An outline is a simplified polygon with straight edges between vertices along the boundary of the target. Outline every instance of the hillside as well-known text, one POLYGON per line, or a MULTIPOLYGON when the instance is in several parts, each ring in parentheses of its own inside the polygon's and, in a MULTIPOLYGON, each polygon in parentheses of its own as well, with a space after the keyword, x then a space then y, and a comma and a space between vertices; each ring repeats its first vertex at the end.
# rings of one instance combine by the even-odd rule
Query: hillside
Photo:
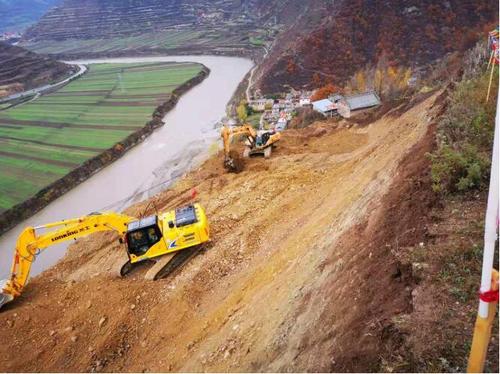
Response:
POLYGON ((174 0, 141 0, 132 2, 117 0, 64 0, 60 6, 50 11, 35 25, 24 33, 24 43, 34 50, 55 53, 75 54, 79 51, 75 44, 89 52, 95 52, 129 50, 166 50, 209 51, 222 53, 230 51, 234 54, 252 47, 251 37, 255 48, 259 48, 263 38, 268 38, 268 30, 260 27, 270 20, 271 14, 268 5, 263 0, 240 1, 174 0))
POLYGON ((301 20, 300 32, 306 30, 321 20, 321 13, 331 7, 331 0, 313 0, 304 5, 300 0, 272 1, 256 0, 228 1, 186 0, 140 0, 132 2, 116 0, 64 0, 58 7, 53 9, 24 34, 23 44, 33 50, 39 52, 65 55, 116 54, 197 53, 243 55, 255 55, 262 54, 262 47, 271 42, 278 33, 289 30, 289 26, 301 20))
POLYGON ((6 95, 58 81, 76 72, 76 68, 53 59, 49 57, 36 54, 20 47, 10 45, 6 43, 0 42, 0 98, 6 95))
POLYGON ((233 1, 177 0, 142 0, 131 3, 117 0, 65 0, 24 33, 23 45, 37 52, 69 56, 154 54, 165 53, 203 53, 253 56, 258 59, 263 55, 263 47, 273 47, 255 75, 256 86, 266 92, 280 92, 286 86, 314 88, 330 82, 342 86, 358 71, 368 66, 385 70, 398 67, 410 68, 413 75, 424 75, 427 64, 438 60, 450 52, 467 50, 498 21, 498 2, 493 0, 468 1, 452 0, 443 2, 408 0, 344 1, 312 0, 305 4, 298 0, 276 1, 251 0, 233 1))
POLYGON ((369 1, 358 0, 335 2, 335 6, 331 13, 310 33, 304 33, 294 38, 290 38, 285 34, 278 38, 276 46, 260 68, 260 87, 267 92, 278 92, 283 89, 284 84, 300 87, 314 88, 329 83, 342 85, 355 73, 367 66, 382 68, 405 66, 416 72, 450 52, 465 51, 498 23, 498 0, 465 1, 455 0, 443 2, 413 0, 405 1, 369 1))
POLYGON ((413 280, 409 265, 399 262, 394 240, 395 232, 408 232, 399 242, 400 246, 414 245, 425 239, 426 222, 418 215, 427 208, 429 197, 410 181, 425 169, 427 152, 432 142, 431 125, 440 106, 435 102, 440 93, 436 92, 411 105, 406 112, 394 111, 366 126, 349 123, 319 123, 307 129, 287 131, 271 159, 251 158, 241 174, 227 174, 222 166, 222 154, 213 157, 170 189, 155 197, 153 206, 148 200, 127 210, 128 214, 152 213, 152 206, 165 210, 189 201, 192 187, 198 191, 197 199, 206 209, 211 222, 212 244, 171 277, 157 282, 144 281, 145 266, 123 279, 117 278, 115 266, 123 255, 114 234, 93 235, 73 245, 64 260, 32 281, 23 296, 0 314, 1 331, 0 371, 316 371, 375 371, 380 369, 389 347, 401 338, 394 330, 394 321, 411 313, 413 280), (21 349, 25 352, 22 357, 11 355, 21 349))
MULTIPOLYGON (((498 23, 498 1, 492 0, 471 1, 453 0, 444 2, 407 0, 408 1, 384 0, 367 1, 357 0, 337 2, 312 32, 302 32, 296 37, 291 38, 285 33, 279 36, 274 48, 260 69, 260 87, 266 92, 279 92, 285 84, 298 88, 303 87, 314 88, 330 82, 342 85, 359 70, 368 65, 382 69, 401 66, 410 67, 415 72, 450 52, 467 50, 498 23)), ((298 23, 295 28, 302 27, 298 23)))

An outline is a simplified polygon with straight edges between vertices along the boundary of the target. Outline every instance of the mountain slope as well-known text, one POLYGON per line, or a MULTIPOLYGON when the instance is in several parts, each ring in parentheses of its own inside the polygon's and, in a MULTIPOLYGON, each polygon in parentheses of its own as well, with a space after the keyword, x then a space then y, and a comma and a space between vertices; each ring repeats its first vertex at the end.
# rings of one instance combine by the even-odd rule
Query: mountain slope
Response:
MULTIPOLYGON (((72 55, 90 53, 155 53, 168 51, 219 54, 243 54, 262 53, 262 47, 281 31, 285 30, 304 14, 319 14, 332 1, 324 0, 313 0, 306 3, 298 0, 219 0, 215 1, 203 0, 138 0, 134 1, 108 0, 64 0, 59 7, 53 9, 24 34, 23 44, 35 51, 56 54, 72 55)), ((317 17, 307 19, 312 26, 322 18, 317 17)))
POLYGON ((280 37, 275 47, 260 70, 261 88, 269 92, 282 90, 283 85, 314 87, 330 82, 342 84, 358 70, 367 65, 373 66, 382 63, 384 68, 403 65, 416 69, 443 56, 448 52, 462 51, 470 47, 498 22, 498 2, 494 0, 454 0, 439 2, 428 0, 377 0, 371 1, 356 0, 336 2, 332 10, 312 32, 301 33, 297 38, 280 37))
POLYGON ((74 71, 73 67, 46 56, 42 56, 19 47, 0 42, 0 97, 16 92, 32 88, 60 80, 65 77, 71 75, 74 71))

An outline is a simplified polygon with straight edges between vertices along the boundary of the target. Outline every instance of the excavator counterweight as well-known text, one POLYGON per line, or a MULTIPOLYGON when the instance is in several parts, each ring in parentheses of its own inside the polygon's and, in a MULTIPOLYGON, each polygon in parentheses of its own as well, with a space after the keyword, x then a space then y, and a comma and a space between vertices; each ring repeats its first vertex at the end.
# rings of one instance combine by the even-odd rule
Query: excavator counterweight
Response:
POLYGON ((100 231, 115 231, 120 234, 120 242, 125 246, 128 258, 127 263, 122 266, 120 275, 124 275, 132 269, 134 264, 168 255, 171 260, 166 262, 164 266, 156 268, 156 273, 150 275, 151 279, 158 279, 166 276, 180 266, 180 258, 187 260, 196 251, 197 247, 209 240, 209 226, 204 210, 199 204, 193 204, 164 213, 139 219, 125 215, 111 212, 103 213, 96 213, 76 219, 61 221, 37 227, 29 227, 23 230, 17 241, 11 271, 10 279, 0 281, 0 307, 12 301, 21 294, 28 281, 32 264, 39 252, 52 245, 79 238, 100 231), (47 231, 38 235, 37 230, 47 231), (187 256, 183 251, 190 252, 187 256))

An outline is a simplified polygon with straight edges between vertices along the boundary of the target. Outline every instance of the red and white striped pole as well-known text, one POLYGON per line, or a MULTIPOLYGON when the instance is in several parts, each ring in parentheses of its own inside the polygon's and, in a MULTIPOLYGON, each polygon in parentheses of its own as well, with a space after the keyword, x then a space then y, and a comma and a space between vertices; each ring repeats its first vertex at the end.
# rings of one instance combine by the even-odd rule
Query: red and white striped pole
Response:
POLYGON ((493 267, 495 252, 496 241, 498 240, 499 218, 499 194, 500 190, 499 177, 500 172, 499 153, 499 122, 500 102, 497 94, 497 106, 492 160, 490 182, 485 222, 484 243, 484 249, 483 258, 479 308, 474 330, 474 334, 470 353, 467 372, 483 372, 487 351, 488 345, 491 335, 491 331, 495 316, 498 302, 498 273, 493 267))

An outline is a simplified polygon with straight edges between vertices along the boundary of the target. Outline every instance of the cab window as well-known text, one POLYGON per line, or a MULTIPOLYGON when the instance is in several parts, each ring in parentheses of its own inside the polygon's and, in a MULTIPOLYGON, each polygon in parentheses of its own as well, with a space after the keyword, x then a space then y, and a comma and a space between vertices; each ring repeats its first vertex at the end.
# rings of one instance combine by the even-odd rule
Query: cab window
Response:
POLYGON ((128 249, 130 253, 140 256, 144 254, 155 244, 160 240, 161 234, 157 226, 153 226, 133 231, 128 233, 128 249))

